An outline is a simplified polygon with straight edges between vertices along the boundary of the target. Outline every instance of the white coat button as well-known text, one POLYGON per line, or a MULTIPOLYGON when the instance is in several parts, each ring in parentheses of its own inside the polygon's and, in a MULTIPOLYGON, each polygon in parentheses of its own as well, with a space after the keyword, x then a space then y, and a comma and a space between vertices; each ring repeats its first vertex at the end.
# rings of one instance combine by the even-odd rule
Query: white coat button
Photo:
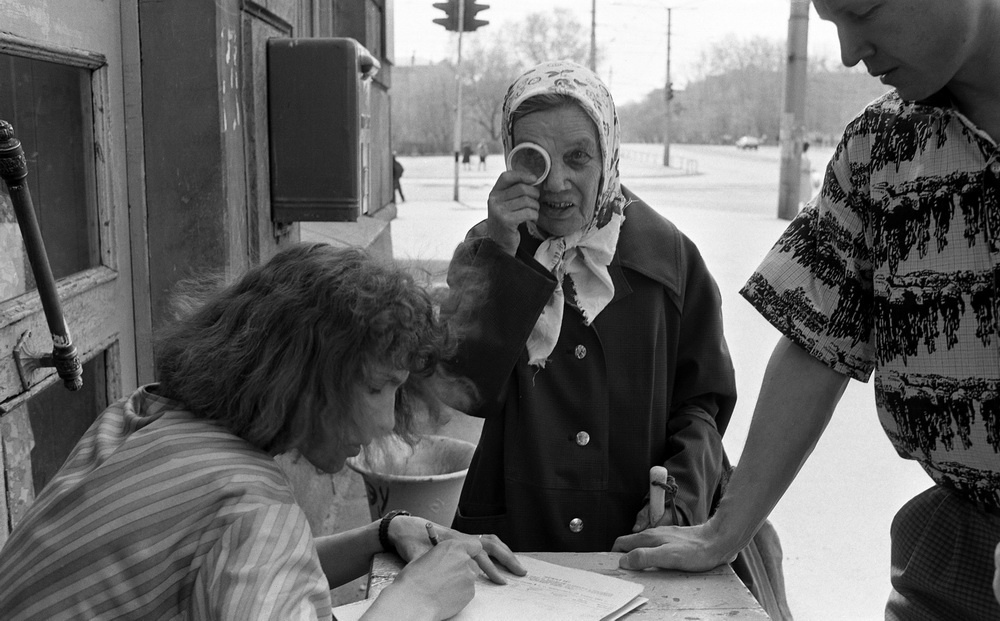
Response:
POLYGON ((587 354, 587 350, 585 346, 581 345, 577 345, 575 348, 574 353, 577 359, 581 359, 585 358, 587 354))
POLYGON ((581 431, 576 434, 576 442, 580 447, 585 446, 590 442, 590 437, 588 433, 584 431, 581 431))
POLYGON ((572 532, 577 533, 581 532, 583 529, 583 521, 579 518, 574 518, 569 522, 569 527, 572 532))

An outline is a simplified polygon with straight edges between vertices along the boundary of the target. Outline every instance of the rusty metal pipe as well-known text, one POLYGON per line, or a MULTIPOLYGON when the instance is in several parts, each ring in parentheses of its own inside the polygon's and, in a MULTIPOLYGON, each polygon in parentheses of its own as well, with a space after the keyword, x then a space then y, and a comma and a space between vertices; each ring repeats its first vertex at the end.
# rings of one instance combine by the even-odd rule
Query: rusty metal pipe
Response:
POLYGON ((83 385, 82 368, 63 315, 54 280, 33 206, 29 190, 25 181, 27 174, 26 160, 20 142, 14 136, 13 127, 7 122, 0 119, 0 175, 6 183, 45 315, 53 342, 52 358, 44 357, 41 366, 54 366, 59 376, 69 390, 79 390, 83 385))

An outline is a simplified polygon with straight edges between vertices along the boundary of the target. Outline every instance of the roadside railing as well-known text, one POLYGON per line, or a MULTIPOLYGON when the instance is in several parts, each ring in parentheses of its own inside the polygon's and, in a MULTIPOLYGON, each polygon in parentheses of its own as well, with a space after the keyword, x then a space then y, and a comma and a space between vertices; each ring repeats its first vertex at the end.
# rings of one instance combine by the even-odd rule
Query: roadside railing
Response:
MULTIPOLYGON (((627 160, 632 163, 637 163, 646 166, 657 166, 662 167, 662 151, 631 149, 622 149, 620 153, 623 160, 627 160)), ((669 168, 675 169, 680 171, 687 175, 694 175, 699 174, 698 163, 696 159, 681 156, 671 155, 669 168)))
POLYGON ((670 167, 675 167, 683 170, 685 174, 690 175, 698 174, 698 162, 696 159, 679 156, 672 156, 671 158, 670 167))

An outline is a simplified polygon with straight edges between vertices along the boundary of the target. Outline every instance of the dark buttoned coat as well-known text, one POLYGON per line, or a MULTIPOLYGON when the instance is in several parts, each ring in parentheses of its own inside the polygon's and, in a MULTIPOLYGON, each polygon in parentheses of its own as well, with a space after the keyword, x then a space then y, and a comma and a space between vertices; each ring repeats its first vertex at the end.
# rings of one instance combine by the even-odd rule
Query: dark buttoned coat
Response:
POLYGON ((496 533, 516 551, 608 551, 617 537, 630 533, 638 513, 647 503, 649 468, 664 464, 680 485, 676 500, 681 525, 706 521, 725 469, 721 437, 733 411, 736 395, 734 372, 724 335, 719 291, 694 243, 663 217, 626 190, 629 200, 616 253, 608 269, 615 287, 614 298, 588 327, 577 309, 567 302, 558 343, 544 368, 529 366, 525 342, 556 285, 553 275, 532 258, 539 243, 523 230, 516 256, 507 255, 485 235, 485 221, 474 227, 456 251, 448 272, 452 298, 443 311, 463 336, 453 369, 474 381, 481 399, 468 413, 485 419, 482 435, 464 486, 454 527, 468 533, 496 533))

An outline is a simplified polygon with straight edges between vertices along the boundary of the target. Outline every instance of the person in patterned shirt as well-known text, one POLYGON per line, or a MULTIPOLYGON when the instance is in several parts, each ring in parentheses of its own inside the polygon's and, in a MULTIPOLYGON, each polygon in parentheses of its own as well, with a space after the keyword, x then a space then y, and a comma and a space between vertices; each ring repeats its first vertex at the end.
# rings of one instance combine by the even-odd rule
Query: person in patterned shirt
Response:
POLYGON ((701 527, 665 528, 619 539, 623 568, 655 566, 699 570, 727 561, 747 542, 787 488, 823 432, 850 378, 866 381, 874 374, 877 415, 899 456, 919 462, 935 485, 900 508, 892 525, 892 590, 884 613, 887 619, 999 619, 1000 611, 992 586, 995 571, 994 551, 1000 538, 1000 148, 1000 0, 813 0, 819 16, 837 25, 845 65, 864 63, 869 73, 895 89, 873 102, 849 124, 829 164, 820 194, 795 218, 740 293, 783 334, 769 362, 742 458, 715 516, 701 527))
POLYGON ((0 553, 0 617, 6 620, 39 619, 333 619, 329 589, 365 574, 373 554, 389 548, 411 562, 369 608, 365 619, 442 619, 452 617, 473 598, 477 564, 495 583, 506 581, 488 556, 521 575, 525 572, 504 542, 491 535, 475 538, 439 525, 440 545, 431 547, 423 519, 392 513, 369 525, 315 539, 286 478, 272 456, 294 450, 322 472, 337 472, 361 447, 397 428, 405 436, 412 426, 416 401, 434 409, 437 362, 452 349, 450 333, 436 318, 431 298, 403 272, 354 249, 337 249, 324 244, 294 244, 216 294, 163 334, 157 348, 157 383, 145 386, 106 409, 78 443, 65 463, 15 527, 0 553))

